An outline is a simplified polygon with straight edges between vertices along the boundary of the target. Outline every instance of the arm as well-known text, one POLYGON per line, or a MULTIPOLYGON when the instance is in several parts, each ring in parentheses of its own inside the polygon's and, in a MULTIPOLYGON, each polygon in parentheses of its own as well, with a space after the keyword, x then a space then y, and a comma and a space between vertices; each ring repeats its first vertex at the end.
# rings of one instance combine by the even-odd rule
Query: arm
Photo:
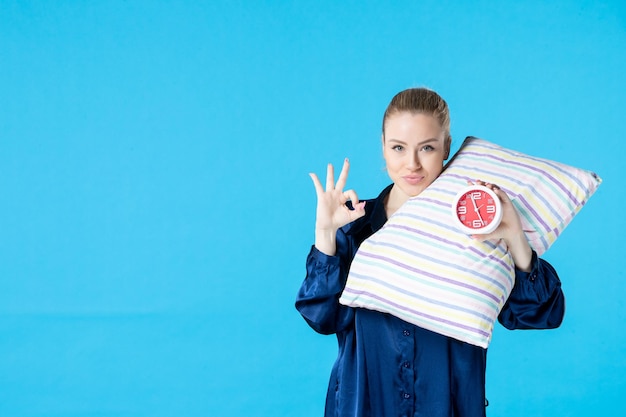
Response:
POLYGON ((346 159, 336 184, 335 185, 333 165, 328 164, 325 190, 315 173, 310 174, 314 184, 317 196, 315 239, 315 245, 311 250, 307 259, 307 276, 297 296, 296 307, 314 330, 324 334, 336 333, 342 330, 352 322, 353 314, 352 309, 339 304, 338 300, 345 286, 349 267, 353 254, 351 241, 340 228, 365 214, 365 202, 359 202, 357 195, 353 190, 344 191, 350 164, 346 159), (350 199, 352 203, 352 208, 346 204, 350 199))
POLYGON ((516 268, 515 284, 509 297, 498 317, 501 324, 508 329, 549 329, 558 327, 563 319, 565 308, 565 299, 561 287, 561 283, 555 270, 547 261, 540 259, 533 251, 530 272, 525 272, 516 268))
POLYGON ((537 257, 536 253, 531 249, 524 234, 518 214, 507 194, 495 185, 478 181, 476 182, 491 188, 501 200, 503 209, 503 217, 500 225, 492 234, 474 237, 484 239, 504 239, 515 265, 515 284, 509 297, 498 317, 501 324, 508 329, 546 329, 558 327, 561 323, 564 315, 565 301, 561 288, 561 283, 555 270, 549 263, 537 257))
POLYGON ((476 183, 490 188, 498 197, 502 205, 503 215, 500 224, 494 232, 484 235, 473 235, 474 238, 482 240, 496 240, 503 239, 505 242, 511 255, 516 268, 525 272, 531 272, 533 252, 529 244, 523 231, 519 215, 513 204, 507 194, 496 185, 477 180, 476 183))
MULTIPOLYGON (((311 327, 316 331, 322 334, 332 334, 342 331, 352 323, 354 315, 353 309, 339 304, 338 300, 344 288, 347 277, 347 265, 341 256, 328 256, 313 246, 308 256, 306 265, 307 275, 298 293, 296 301, 296 308, 311 327)), ((340 231, 339 243, 339 250, 344 248, 342 235, 340 231)))

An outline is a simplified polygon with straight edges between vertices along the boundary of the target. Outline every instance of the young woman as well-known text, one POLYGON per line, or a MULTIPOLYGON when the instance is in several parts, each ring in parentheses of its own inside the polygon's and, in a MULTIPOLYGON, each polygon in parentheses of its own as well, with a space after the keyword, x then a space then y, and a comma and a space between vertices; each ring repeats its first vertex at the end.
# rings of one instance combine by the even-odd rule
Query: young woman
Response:
MULTIPOLYGON (((337 335, 339 352, 331 373, 325 408, 325 416, 380 417, 395 416, 462 417, 485 416, 485 384, 486 350, 415 326, 388 314, 340 305, 338 301, 345 285, 350 264, 360 244, 383 226, 386 221, 408 198, 418 195, 438 177, 449 154, 451 141, 449 111, 446 102, 435 92, 421 87, 400 92, 392 100, 383 116, 382 145, 387 171, 393 183, 384 189, 376 199, 360 201, 354 190, 344 190, 349 170, 347 158, 335 184, 333 165, 328 165, 325 188, 315 174, 311 174, 317 195, 315 242, 307 258, 307 275, 297 296, 296 307, 311 327, 318 332, 337 335)), ((564 312, 564 300, 559 279, 554 269, 532 251, 525 238, 517 212, 506 194, 495 185, 479 182, 493 189, 502 201, 504 213, 500 226, 489 235, 475 237, 483 239, 504 239, 516 265, 515 287, 499 316, 499 321, 508 329, 551 328, 560 326, 564 312)))

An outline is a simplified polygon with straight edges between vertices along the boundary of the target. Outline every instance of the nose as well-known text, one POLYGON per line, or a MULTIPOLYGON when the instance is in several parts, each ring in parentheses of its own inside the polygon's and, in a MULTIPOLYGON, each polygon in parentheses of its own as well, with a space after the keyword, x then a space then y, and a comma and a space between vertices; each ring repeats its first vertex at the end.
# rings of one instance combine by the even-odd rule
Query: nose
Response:
POLYGON ((416 152, 412 152, 408 154, 408 158, 407 165, 409 169, 415 170, 419 169, 421 166, 419 159, 418 153, 416 152))

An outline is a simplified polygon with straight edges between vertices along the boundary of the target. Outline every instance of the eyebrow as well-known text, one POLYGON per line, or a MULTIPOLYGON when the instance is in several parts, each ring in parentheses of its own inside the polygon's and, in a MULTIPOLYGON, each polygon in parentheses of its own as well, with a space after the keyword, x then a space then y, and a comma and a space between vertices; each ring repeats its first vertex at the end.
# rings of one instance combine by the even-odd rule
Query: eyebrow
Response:
MULTIPOLYGON (((440 141, 436 138, 430 138, 418 143, 418 145, 421 145, 432 142, 436 142, 440 141)), ((394 138, 390 138, 389 141, 390 142, 395 142, 401 144, 406 144, 406 142, 394 138)))

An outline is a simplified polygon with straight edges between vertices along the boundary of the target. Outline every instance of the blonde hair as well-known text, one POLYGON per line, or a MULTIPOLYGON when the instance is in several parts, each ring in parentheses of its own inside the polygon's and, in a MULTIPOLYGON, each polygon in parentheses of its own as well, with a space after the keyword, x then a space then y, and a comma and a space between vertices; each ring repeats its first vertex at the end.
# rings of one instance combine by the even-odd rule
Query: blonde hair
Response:
POLYGON ((398 113, 405 112, 426 114, 435 117, 444 131, 445 138, 444 141, 445 145, 449 147, 452 139, 450 133, 450 117, 448 105, 445 100, 434 91, 426 88, 410 88, 400 92, 393 97, 384 114, 382 126, 382 131, 383 139, 385 136, 385 124, 388 118, 398 113))

